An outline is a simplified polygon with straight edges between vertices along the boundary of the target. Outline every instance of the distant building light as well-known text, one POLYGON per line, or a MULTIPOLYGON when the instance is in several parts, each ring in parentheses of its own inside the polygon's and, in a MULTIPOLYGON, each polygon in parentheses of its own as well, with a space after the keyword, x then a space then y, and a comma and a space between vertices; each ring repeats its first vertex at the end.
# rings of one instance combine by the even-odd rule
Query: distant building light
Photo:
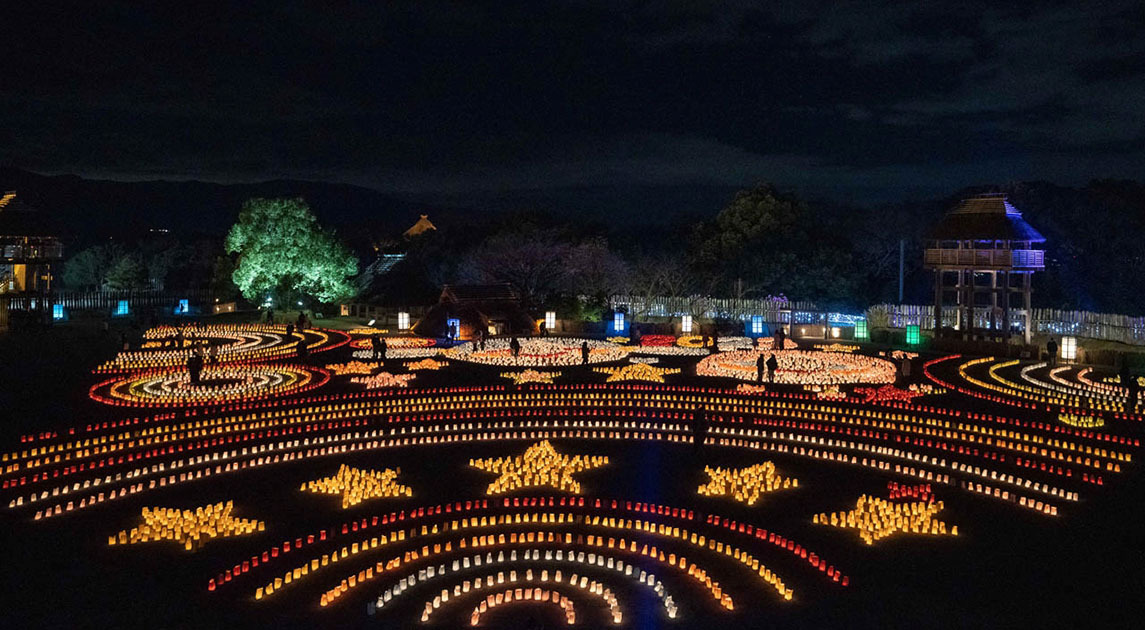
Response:
POLYGON ((397 314, 398 328, 400 330, 408 330, 410 327, 410 320, 408 312, 400 312, 397 314))
POLYGON ((372 326, 375 324, 376 320, 377 319, 370 319, 368 323, 367 322, 367 326, 372 326))
POLYGON ((682 333, 687 334, 692 333, 693 327, 693 319, 692 315, 683 315, 681 321, 681 327, 682 333))

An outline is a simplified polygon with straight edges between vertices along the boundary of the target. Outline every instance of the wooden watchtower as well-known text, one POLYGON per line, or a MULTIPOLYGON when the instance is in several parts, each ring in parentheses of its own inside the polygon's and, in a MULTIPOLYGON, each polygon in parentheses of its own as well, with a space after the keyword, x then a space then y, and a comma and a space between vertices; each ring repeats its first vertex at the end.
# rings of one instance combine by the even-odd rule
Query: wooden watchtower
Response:
POLYGON ((929 235, 924 262, 925 268, 934 270, 934 322, 936 331, 942 327, 942 312, 946 294, 953 293, 958 309, 955 327, 968 336, 975 332, 975 308, 988 308, 987 329, 979 331, 1008 340, 1011 333, 1011 297, 1016 293, 1021 295, 1021 306, 1024 310, 1024 339, 1029 344, 1031 335, 1031 279, 1033 273, 1044 269, 1044 237, 1024 220, 1020 212, 1000 192, 969 197, 947 213, 929 235))

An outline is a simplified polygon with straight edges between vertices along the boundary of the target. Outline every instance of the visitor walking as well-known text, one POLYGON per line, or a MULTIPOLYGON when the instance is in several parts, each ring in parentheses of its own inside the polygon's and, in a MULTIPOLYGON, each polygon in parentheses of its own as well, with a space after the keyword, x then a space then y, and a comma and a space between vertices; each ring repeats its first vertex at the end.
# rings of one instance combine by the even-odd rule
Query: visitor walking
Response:
POLYGON ((775 373, 778 368, 778 362, 774 353, 771 353, 766 362, 767 374, 769 383, 774 383, 775 373))
POLYGON ((774 338, 774 350, 783 350, 785 345, 786 334, 783 327, 779 327, 776 332, 774 338))
POLYGON ((218 361, 217 352, 217 346, 211 344, 208 348, 208 364, 214 364, 218 361))
POLYGON ((201 372, 203 368, 203 358, 196 352, 192 352, 187 361, 187 366, 190 377, 190 381, 192 385, 199 385, 200 383, 201 372))
POLYGON ((286 327, 286 335, 288 339, 293 337, 295 328, 293 324, 287 324, 286 327))
POLYGON ((308 346, 304 338, 299 341, 297 347, 297 355, 300 360, 305 360, 308 355, 308 346))
POLYGON ((273 308, 268 308, 266 312, 266 321, 269 325, 275 323, 274 311, 273 308))
POLYGON ((375 352, 376 358, 382 361, 386 361, 388 350, 388 344, 385 338, 379 338, 378 348, 375 352))
POLYGON ((706 407, 702 407, 692 412, 692 418, 693 450, 698 454, 704 445, 707 429, 707 411, 706 407))
POLYGON ((761 354, 758 355, 756 365, 757 370, 756 379, 756 383, 762 383, 765 367, 766 369, 766 361, 761 352, 761 354))
POLYGON ((521 345, 519 341, 515 335, 511 339, 509 346, 512 352, 514 358, 518 357, 521 349, 521 345))
POLYGON ((708 348, 709 344, 709 336, 706 332, 702 336, 702 340, 701 347, 704 348, 708 348))
POLYGON ((539 336, 543 338, 548 336, 548 331, 546 323, 542 320, 539 325, 539 336))
POLYGON ((1140 385, 1136 377, 1130 371, 1127 363, 1123 363, 1122 369, 1120 375, 1121 385, 1126 388, 1128 397, 1125 409, 1128 413, 1135 413, 1140 391, 1140 385))
POLYGON ((1054 338, 1050 337, 1047 343, 1048 362, 1051 367, 1056 365, 1057 354, 1058 350, 1058 345, 1054 338))
POLYGON ((583 341, 581 347, 582 365, 587 365, 589 362, 590 350, 587 341, 583 341))

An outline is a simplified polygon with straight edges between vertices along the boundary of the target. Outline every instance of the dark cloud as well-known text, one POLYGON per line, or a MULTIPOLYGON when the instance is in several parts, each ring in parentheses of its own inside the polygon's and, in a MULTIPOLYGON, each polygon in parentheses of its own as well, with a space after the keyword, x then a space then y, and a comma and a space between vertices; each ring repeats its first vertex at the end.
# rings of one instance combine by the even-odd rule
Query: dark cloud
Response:
POLYGON ((1145 125, 1139 113, 1145 94, 1145 11, 1138 2, 1049 3, 805 2, 622 0, 459 2, 393 0, 379 3, 249 2, 210 7, 200 3, 100 3, 80 8, 41 3, 17 3, 5 17, 0 58, 0 161, 36 169, 134 177, 171 176, 232 180, 290 176, 350 181, 415 195, 594 185, 688 183, 742 186, 766 179, 827 196, 885 198, 946 191, 966 184, 1027 178, 1077 182, 1093 177, 1142 177, 1145 125))

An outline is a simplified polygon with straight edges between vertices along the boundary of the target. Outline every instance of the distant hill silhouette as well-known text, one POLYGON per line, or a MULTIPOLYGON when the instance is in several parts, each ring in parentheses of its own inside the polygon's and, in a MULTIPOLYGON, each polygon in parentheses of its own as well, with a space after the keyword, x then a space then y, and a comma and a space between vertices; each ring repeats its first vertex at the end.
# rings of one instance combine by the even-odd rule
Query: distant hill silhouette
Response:
POLYGON ((244 201, 253 197, 302 197, 307 201, 322 225, 332 227, 355 248, 367 247, 370 239, 399 234, 415 222, 420 214, 427 213, 435 219, 465 212, 455 208, 437 208, 393 197, 371 189, 352 185, 311 181, 279 180, 258 183, 222 184, 194 181, 151 181, 127 182, 87 179, 72 175, 47 176, 13 168, 0 168, 0 190, 17 190, 21 199, 46 213, 65 230, 65 238, 78 244, 109 238, 128 238, 153 229, 165 229, 188 236, 223 236, 235 221, 244 201))

